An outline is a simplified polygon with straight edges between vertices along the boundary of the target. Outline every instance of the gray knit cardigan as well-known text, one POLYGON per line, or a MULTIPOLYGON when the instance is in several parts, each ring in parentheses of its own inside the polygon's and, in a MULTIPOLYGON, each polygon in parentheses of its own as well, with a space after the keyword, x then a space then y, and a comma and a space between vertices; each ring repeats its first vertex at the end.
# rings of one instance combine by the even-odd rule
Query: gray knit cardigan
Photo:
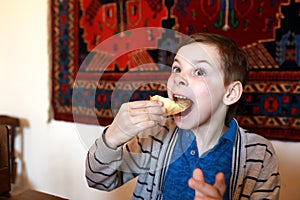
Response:
MULTIPOLYGON (((91 187, 106 191, 110 191, 122 185, 128 181, 138 176, 136 187, 133 194, 132 199, 143 199, 148 200, 153 199, 157 200, 162 198, 163 183, 177 137, 177 128, 171 119, 162 127, 157 126, 155 129, 151 129, 151 134, 143 133, 123 146, 115 150, 108 148, 104 141, 103 132, 89 150, 86 161, 86 177, 88 185, 91 187)), ((231 199, 235 200, 240 199, 270 199, 275 200, 279 198, 280 182, 280 178, 277 159, 272 144, 264 138, 256 134, 248 132, 240 127, 237 130, 233 152, 232 167, 232 172, 230 184, 230 191, 231 199)))

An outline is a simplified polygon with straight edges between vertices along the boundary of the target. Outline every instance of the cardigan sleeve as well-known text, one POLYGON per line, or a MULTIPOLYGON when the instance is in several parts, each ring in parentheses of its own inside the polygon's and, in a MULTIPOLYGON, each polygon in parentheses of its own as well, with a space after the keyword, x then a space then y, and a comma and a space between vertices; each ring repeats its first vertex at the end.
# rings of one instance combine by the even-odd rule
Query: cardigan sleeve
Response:
POLYGON ((123 157, 123 152, 122 148, 118 148, 115 150, 108 147, 105 143, 103 138, 105 134, 101 133, 100 137, 94 143, 89 150, 86 159, 86 179, 89 186, 95 188, 102 190, 109 191, 114 189, 118 187, 123 184, 122 173, 119 169, 121 165, 123 157))
POLYGON ((159 148, 153 148, 153 144, 155 141, 150 137, 146 138, 142 138, 136 137, 121 147, 114 149, 109 148, 106 144, 104 138, 105 133, 101 133, 100 137, 94 143, 89 150, 86 159, 86 179, 89 186, 98 189, 106 191, 110 191, 120 186, 139 175, 148 172, 153 164, 154 163, 150 161, 154 159, 154 153, 159 152, 159 148))
POLYGON ((124 184, 128 181, 138 176, 138 178, 133 195, 133 199, 160 199, 163 179, 172 149, 172 145, 176 138, 176 126, 172 119, 168 119, 164 125, 159 125, 140 133, 140 134, 121 147, 115 150, 108 147, 105 143, 102 133, 89 150, 86 159, 86 179, 89 186, 101 190, 110 191, 124 184))
POLYGON ((270 199, 274 200, 279 199, 280 183, 280 177, 278 164, 278 160, 271 142, 264 138, 258 135, 254 134, 248 133, 247 140, 249 142, 245 145, 246 151, 246 158, 244 167, 246 168, 244 177, 242 193, 241 194, 241 199, 270 199))

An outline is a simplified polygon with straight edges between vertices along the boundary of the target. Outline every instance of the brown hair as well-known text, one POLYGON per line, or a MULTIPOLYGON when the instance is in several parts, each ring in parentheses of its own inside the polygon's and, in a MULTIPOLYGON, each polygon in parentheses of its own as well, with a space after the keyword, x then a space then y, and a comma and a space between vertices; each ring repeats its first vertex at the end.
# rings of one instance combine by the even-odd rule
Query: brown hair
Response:
MULTIPOLYGON (((183 46, 196 42, 214 45, 217 49, 220 55, 222 68, 224 73, 224 85, 226 86, 235 81, 240 81, 244 87, 246 83, 249 70, 249 64, 246 55, 243 50, 239 48, 235 42, 229 38, 217 34, 205 33, 196 33, 191 35, 181 43, 178 49, 183 46)), ((230 122, 236 113, 237 103, 230 105, 226 115, 225 122, 226 124, 230 122)))

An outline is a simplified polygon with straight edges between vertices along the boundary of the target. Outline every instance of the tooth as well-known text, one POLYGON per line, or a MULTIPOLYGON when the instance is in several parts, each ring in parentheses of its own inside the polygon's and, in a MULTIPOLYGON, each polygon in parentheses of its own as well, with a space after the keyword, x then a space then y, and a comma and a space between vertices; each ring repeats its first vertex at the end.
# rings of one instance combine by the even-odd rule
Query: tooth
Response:
POLYGON ((186 97, 179 95, 174 95, 176 98, 181 99, 188 99, 186 97))

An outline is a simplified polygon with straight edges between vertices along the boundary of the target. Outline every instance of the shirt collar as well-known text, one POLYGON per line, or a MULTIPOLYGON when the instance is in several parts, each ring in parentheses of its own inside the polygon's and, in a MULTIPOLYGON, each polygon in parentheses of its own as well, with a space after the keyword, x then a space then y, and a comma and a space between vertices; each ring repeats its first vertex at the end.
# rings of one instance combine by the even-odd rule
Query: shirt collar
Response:
POLYGON ((222 140, 226 139, 232 142, 233 143, 234 143, 237 127, 237 123, 233 118, 227 125, 229 129, 223 134, 221 138, 222 140))
MULTIPOLYGON (((221 136, 220 140, 226 140, 224 139, 231 141, 233 143, 234 143, 237 127, 237 121, 236 123, 235 119, 232 119, 227 125, 229 129, 221 136)), ((194 138, 195 137, 193 132, 190 130, 185 130, 178 128, 178 133, 179 131, 180 135, 184 134, 185 136, 189 136, 184 138, 187 138, 183 140, 187 140, 191 142, 194 138)))

